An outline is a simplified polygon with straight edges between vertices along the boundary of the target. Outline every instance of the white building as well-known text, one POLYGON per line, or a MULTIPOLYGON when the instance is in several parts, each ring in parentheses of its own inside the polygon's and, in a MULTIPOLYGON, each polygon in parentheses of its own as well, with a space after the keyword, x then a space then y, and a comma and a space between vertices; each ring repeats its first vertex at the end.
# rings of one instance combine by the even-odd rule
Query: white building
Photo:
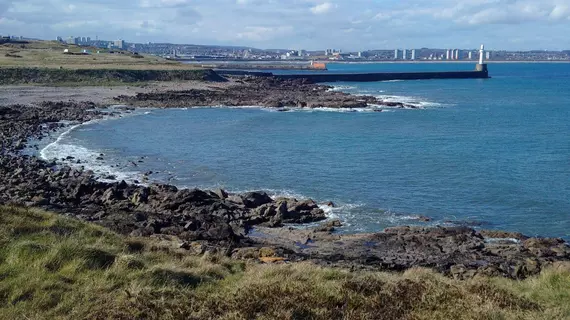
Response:
POLYGON ((395 60, 399 59, 399 50, 397 49, 395 49, 394 54, 394 58, 395 60))
POLYGON ((414 48, 411 52, 411 60, 416 60, 416 51, 414 48))
POLYGON ((115 40, 114 43, 114 47, 121 49, 124 49, 125 45, 124 40, 115 40))
POLYGON ((450 60, 451 58, 451 50, 448 49, 446 52, 446 60, 450 60))
POLYGON ((402 52, 402 59, 405 60, 407 59, 407 49, 404 49, 402 52))

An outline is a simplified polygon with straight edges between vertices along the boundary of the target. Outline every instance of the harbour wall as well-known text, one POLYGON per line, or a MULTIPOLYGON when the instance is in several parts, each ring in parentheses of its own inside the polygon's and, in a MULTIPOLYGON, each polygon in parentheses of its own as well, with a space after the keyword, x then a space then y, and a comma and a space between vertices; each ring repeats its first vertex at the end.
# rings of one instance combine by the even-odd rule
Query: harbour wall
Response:
POLYGON ((396 72, 388 73, 384 72, 378 73, 326 73, 328 72, 314 73, 282 74, 275 74, 268 72, 262 72, 239 70, 215 70, 219 75, 248 76, 253 76, 268 77, 272 76, 281 79, 307 79, 313 83, 334 82, 371 82, 397 80, 418 80, 441 79, 485 79, 490 78, 486 64, 481 65, 477 64, 475 71, 454 71, 432 72, 396 72))
POLYGON ((314 83, 331 82, 371 82, 397 80, 417 80, 440 79, 484 79, 489 78, 487 69, 479 71, 464 71, 442 72, 422 72, 388 73, 364 73, 342 74, 301 74, 273 75, 276 77, 282 79, 298 79, 305 78, 314 83))

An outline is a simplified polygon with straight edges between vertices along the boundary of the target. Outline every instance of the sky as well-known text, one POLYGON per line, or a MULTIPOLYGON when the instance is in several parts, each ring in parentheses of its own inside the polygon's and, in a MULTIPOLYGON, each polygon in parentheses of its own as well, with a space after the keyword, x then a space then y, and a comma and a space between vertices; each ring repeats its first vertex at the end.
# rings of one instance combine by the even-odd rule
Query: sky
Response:
POLYGON ((322 50, 332 48, 350 51, 402 48, 454 48, 467 49, 476 48, 482 43, 492 50, 570 50, 570 0, 383 0, 74 0, 0 0, 0 34, 50 39, 82 36, 110 40, 123 39, 129 42, 168 42, 172 43, 249 46, 258 48, 322 50))

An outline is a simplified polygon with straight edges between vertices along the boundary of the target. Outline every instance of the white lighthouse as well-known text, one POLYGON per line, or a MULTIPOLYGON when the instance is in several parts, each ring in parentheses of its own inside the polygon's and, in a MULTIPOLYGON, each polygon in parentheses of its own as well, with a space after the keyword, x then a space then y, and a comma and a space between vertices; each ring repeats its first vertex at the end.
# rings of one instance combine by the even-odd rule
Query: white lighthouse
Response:
POLYGON ((484 55, 485 51, 484 46, 482 43, 479 53, 480 53, 479 62, 480 65, 484 64, 484 55))
POLYGON ((479 57, 479 62, 476 66, 476 71, 479 71, 487 73, 488 72, 487 65, 486 63, 485 65, 484 53, 485 55, 485 49, 483 44, 482 44, 479 52, 480 56, 479 57))

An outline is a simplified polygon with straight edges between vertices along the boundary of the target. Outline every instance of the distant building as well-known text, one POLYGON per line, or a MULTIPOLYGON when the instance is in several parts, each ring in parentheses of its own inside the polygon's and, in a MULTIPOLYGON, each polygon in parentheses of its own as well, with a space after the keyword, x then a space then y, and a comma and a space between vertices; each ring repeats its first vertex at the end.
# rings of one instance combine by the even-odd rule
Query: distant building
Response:
POLYGON ((81 37, 81 43, 83 44, 87 42, 87 38, 85 37, 81 37))
POLYGON ((76 38, 72 36, 70 36, 66 41, 67 44, 77 44, 77 38, 76 38))
POLYGON ((299 57, 303 57, 306 56, 306 51, 301 49, 301 50, 298 51, 298 55, 299 57))
POLYGON ((491 53, 492 52, 488 51, 486 53, 486 59, 489 60, 491 59, 491 53))
POLYGON ((91 38, 89 37, 86 38, 86 39, 89 44, 91 42, 91 38))
POLYGON ((451 60, 451 50, 448 49, 446 52, 446 60, 451 60))
POLYGON ((458 49, 457 48, 454 52, 454 58, 455 60, 459 60, 460 58, 460 50, 458 49))
POLYGON ((468 54, 468 59, 471 60, 472 60, 473 56, 473 52, 471 51, 469 51, 468 54))
POLYGON ((113 42, 113 46, 119 49, 124 49, 125 45, 125 44, 124 40, 116 40, 113 42))
POLYGON ((334 49, 326 49, 325 51, 325 55, 328 56, 333 54, 334 53, 334 49))
POLYGON ((59 36, 55 39, 59 42, 63 42, 63 41, 62 37, 59 36))
POLYGON ((399 50, 397 49, 395 49, 394 54, 394 58, 395 60, 399 59, 399 50))
POLYGON ((411 52, 411 60, 416 60, 416 51, 414 48, 411 52))
POLYGON ((407 59, 407 49, 403 49, 402 54, 402 59, 405 60, 407 59))

